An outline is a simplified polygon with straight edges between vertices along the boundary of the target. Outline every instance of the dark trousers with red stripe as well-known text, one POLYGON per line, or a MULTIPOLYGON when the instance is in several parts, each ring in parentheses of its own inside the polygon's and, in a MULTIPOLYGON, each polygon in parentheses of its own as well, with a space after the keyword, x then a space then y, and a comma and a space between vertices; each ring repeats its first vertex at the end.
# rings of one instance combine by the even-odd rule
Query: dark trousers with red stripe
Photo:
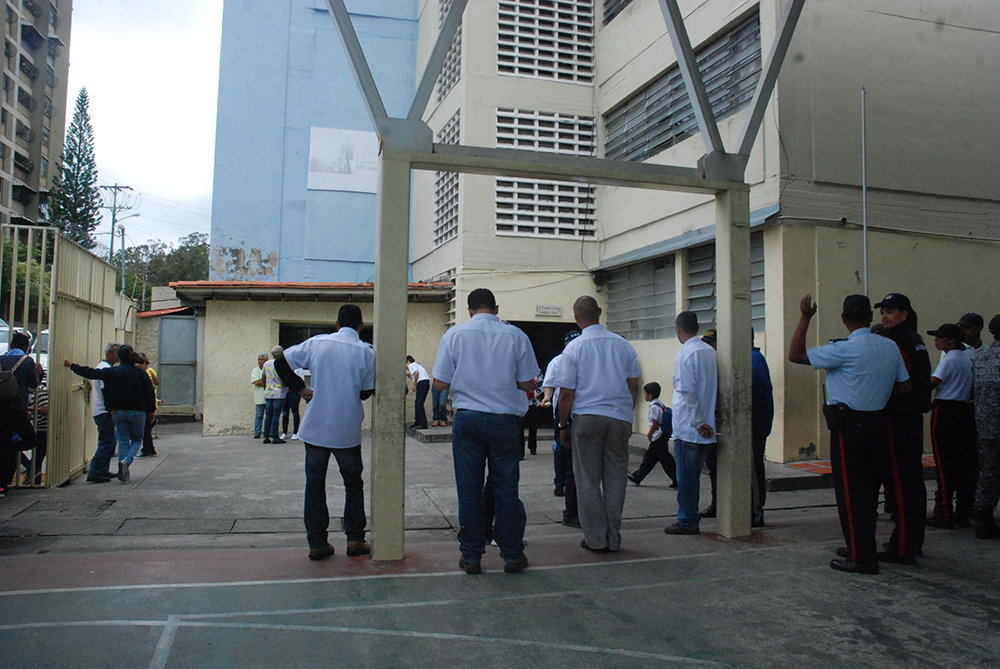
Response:
POLYGON ((887 497, 891 498, 895 510, 892 515, 895 526, 890 539, 890 550, 902 557, 915 557, 920 555, 924 539, 927 498, 926 487, 923 478, 923 456, 924 418, 921 412, 894 412, 887 415, 887 440, 885 454, 880 470, 887 497))
POLYGON ((839 413, 839 424, 831 430, 831 460, 836 500, 842 528, 847 547, 853 561, 862 564, 876 562, 876 527, 878 496, 880 483, 879 466, 886 447, 886 426, 883 412, 858 412, 843 408, 839 413))
POLYGON ((945 520, 968 519, 972 512, 979 473, 974 405, 969 402, 946 401, 935 401, 931 419, 932 441, 937 472, 938 487, 935 496, 934 516, 945 520))

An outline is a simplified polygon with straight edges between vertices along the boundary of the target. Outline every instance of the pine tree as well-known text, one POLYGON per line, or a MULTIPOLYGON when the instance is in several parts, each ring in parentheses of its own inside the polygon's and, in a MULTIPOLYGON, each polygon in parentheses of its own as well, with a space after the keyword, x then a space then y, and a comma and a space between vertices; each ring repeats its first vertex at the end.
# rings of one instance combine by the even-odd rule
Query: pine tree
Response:
POLYGON ((78 93, 73 117, 67 133, 61 163, 53 180, 49 211, 50 224, 60 229, 69 238, 85 248, 91 249, 97 245, 92 234, 98 223, 98 215, 102 203, 97 185, 98 171, 94 154, 94 139, 89 112, 89 98, 85 87, 78 93))

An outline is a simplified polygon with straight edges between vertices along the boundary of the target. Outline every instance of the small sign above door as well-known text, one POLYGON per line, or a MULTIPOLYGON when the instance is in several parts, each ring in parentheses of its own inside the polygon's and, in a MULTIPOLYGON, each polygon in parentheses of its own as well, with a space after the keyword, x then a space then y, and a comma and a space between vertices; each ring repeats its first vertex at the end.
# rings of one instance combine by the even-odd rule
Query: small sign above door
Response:
POLYGON ((555 317, 562 317, 562 305, 536 305, 536 310, 535 312, 536 316, 555 317))

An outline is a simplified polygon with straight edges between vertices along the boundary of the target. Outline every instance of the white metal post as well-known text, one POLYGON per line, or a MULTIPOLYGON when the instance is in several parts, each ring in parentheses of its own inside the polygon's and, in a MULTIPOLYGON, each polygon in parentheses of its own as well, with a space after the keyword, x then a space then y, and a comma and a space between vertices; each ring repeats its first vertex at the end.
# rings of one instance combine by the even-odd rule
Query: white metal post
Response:
POLYGON ((409 160, 388 151, 383 152, 379 166, 376 225, 376 241, 374 327, 377 373, 373 409, 371 494, 372 528, 372 559, 377 560, 402 560, 404 555, 405 445, 405 416, 401 409, 404 405, 408 289, 409 217, 411 193, 409 160))
POLYGON ((717 342, 719 383, 717 497, 718 533, 728 538, 750 535, 751 459, 751 357, 750 234, 749 186, 738 189, 731 189, 716 195, 717 324, 717 342))

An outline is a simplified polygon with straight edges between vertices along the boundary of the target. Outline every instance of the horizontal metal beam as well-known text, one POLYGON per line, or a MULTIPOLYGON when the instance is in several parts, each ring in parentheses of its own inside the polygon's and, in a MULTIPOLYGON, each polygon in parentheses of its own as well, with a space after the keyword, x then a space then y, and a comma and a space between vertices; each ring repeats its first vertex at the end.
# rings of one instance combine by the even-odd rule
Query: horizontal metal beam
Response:
POLYGON ((620 161, 589 157, 525 151, 518 149, 499 149, 458 145, 434 144, 432 153, 408 153, 412 169, 447 171, 473 174, 559 180, 618 186, 712 194, 734 189, 745 190, 749 186, 740 182, 706 180, 699 169, 620 161))
POLYGON ((411 120, 417 120, 421 119, 442 69, 461 21, 468 0, 454 0, 441 27, 438 37, 422 76, 407 117, 411 120))
POLYGON ((774 43, 770 51, 751 103, 751 112, 747 117, 738 142, 738 154, 745 156, 749 155, 762 122, 765 111, 778 77, 805 0, 790 0, 774 43))

